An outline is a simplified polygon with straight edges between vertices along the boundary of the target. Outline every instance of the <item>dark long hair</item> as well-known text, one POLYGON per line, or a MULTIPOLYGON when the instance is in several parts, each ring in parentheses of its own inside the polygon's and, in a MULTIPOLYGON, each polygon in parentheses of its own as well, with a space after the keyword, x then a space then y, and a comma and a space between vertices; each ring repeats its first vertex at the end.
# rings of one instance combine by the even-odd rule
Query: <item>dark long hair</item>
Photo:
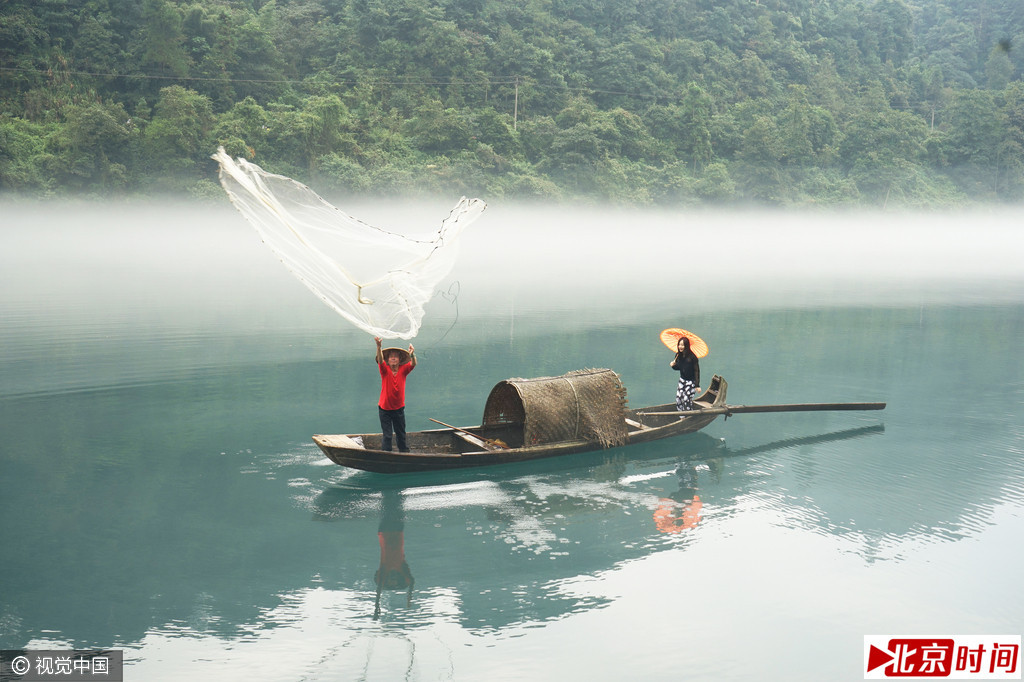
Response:
POLYGON ((685 336, 681 336, 677 344, 677 355, 684 357, 693 353, 690 348, 690 342, 689 338, 685 336), (678 347, 680 343, 684 344, 684 349, 680 351, 678 347))

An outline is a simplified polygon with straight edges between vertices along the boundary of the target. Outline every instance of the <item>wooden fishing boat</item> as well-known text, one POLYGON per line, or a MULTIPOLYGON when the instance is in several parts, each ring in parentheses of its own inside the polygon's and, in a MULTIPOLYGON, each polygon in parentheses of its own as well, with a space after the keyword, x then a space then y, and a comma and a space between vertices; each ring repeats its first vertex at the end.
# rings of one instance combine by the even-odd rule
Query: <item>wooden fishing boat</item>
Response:
POLYGON ((838 410, 880 410, 886 403, 817 403, 747 406, 726 404, 727 382, 715 374, 707 390, 693 401, 695 409, 681 413, 673 403, 637 409, 627 409, 625 391, 617 374, 609 369, 579 370, 557 377, 506 380, 496 385, 488 397, 481 426, 456 427, 433 420, 446 428, 407 433, 407 443, 411 452, 381 451, 381 433, 316 435, 312 438, 330 460, 339 465, 360 470, 388 474, 436 471, 520 462, 648 442, 699 431, 721 415, 725 418, 737 413, 838 410))

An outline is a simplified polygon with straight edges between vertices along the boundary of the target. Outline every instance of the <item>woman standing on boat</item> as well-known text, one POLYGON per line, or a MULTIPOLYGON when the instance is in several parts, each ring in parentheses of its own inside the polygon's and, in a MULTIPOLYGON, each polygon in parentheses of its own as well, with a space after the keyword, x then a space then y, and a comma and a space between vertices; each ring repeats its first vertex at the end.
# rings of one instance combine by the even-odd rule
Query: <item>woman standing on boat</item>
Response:
POLYGON ((677 352, 671 364, 672 369, 679 371, 680 376, 676 393, 676 405, 678 410, 683 411, 693 410, 693 401, 700 384, 700 375, 699 360, 690 348, 690 340, 685 336, 681 336, 677 344, 677 352))

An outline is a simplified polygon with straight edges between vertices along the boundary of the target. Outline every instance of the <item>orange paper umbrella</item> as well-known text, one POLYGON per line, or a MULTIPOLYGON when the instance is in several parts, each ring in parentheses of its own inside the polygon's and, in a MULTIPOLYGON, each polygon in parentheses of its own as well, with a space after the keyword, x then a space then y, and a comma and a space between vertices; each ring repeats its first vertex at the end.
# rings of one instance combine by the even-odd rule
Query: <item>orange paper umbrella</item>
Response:
POLYGON ((680 338, 685 337, 689 339, 691 351, 700 359, 708 355, 709 351, 707 344, 698 336, 686 330, 677 328, 670 328, 662 331, 660 335, 661 340, 671 351, 676 351, 678 347, 678 342, 680 338))

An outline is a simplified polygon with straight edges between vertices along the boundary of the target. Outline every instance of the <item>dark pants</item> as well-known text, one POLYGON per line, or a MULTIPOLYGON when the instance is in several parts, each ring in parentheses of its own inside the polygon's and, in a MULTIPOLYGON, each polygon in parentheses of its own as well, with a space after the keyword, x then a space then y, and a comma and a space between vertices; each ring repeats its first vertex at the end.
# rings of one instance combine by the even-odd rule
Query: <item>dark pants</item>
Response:
POLYGON ((406 440, 406 422, 405 418, 404 407, 394 410, 388 410, 378 407, 380 421, 382 432, 382 450, 387 451, 391 451, 392 447, 392 431, 397 441, 397 445, 400 452, 409 452, 406 440))

